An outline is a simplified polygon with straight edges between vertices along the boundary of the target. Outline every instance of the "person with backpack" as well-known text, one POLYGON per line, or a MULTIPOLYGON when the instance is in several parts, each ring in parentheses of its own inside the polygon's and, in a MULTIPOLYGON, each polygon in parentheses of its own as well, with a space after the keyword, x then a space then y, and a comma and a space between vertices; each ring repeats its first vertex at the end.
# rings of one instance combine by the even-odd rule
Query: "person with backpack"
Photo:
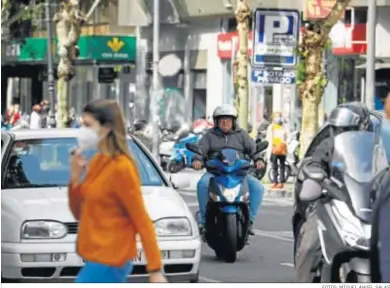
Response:
POLYGON ((289 134, 289 130, 287 126, 284 122, 282 118, 282 114, 279 112, 275 112, 272 124, 268 126, 267 135, 267 139, 269 143, 273 143, 269 147, 268 155, 270 155, 270 160, 272 164, 271 168, 273 171, 274 178, 272 181, 273 183, 271 187, 274 188, 282 189, 287 179, 285 179, 285 164, 287 153, 287 141, 289 134))

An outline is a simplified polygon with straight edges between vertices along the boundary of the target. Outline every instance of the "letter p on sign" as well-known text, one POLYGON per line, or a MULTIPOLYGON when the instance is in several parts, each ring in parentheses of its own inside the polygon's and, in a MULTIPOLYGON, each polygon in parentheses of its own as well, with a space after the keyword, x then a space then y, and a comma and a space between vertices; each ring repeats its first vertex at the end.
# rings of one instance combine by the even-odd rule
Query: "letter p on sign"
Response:
POLYGON ((265 35, 265 43, 273 43, 276 35, 281 35, 290 34, 291 36, 292 29, 293 19, 288 19, 291 17, 285 16, 268 16, 264 18, 265 22, 264 24, 267 29, 265 35))

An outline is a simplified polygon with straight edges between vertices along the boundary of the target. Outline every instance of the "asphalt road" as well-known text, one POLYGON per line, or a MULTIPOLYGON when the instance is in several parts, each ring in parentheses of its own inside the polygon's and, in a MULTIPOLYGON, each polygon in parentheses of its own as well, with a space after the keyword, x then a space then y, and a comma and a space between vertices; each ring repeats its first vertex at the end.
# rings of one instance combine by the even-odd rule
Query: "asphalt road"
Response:
MULTIPOLYGON (((292 200, 284 198, 268 198, 264 197, 255 225, 255 230, 256 236, 251 237, 250 245, 246 246, 239 254, 236 262, 231 264, 222 262, 217 260, 213 251, 205 243, 203 246, 203 253, 200 272, 200 281, 213 283, 226 282, 230 283, 235 282, 294 282, 293 255, 293 238, 291 228, 292 200)), ((189 174, 192 180, 191 187, 183 191, 179 192, 192 210, 194 214, 198 209, 196 194, 195 189, 196 183, 200 176, 199 172, 189 172, 187 171, 182 174, 189 174)))

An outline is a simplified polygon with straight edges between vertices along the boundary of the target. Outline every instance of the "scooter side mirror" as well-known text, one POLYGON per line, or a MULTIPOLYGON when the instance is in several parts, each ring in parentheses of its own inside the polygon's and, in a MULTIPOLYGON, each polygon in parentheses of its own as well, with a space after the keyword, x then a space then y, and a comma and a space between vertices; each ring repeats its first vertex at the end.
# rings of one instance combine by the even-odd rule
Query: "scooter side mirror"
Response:
POLYGON ((197 145, 192 143, 186 143, 186 148, 190 151, 201 156, 204 156, 203 153, 202 149, 197 145))
POLYGON ((267 142, 269 141, 262 141, 259 143, 257 143, 256 148, 256 153, 259 153, 268 148, 269 143, 267 142))
POLYGON ((316 181, 319 182, 323 181, 326 177, 326 176, 323 170, 316 167, 311 167, 306 165, 302 167, 302 169, 304 176, 308 178, 316 181))

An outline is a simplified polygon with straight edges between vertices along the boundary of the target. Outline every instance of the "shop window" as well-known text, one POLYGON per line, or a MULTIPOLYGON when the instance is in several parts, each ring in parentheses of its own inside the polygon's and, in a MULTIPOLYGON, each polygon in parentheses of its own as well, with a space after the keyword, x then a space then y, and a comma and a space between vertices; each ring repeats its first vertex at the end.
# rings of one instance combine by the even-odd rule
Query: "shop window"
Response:
POLYGON ((340 57, 339 62, 340 72, 339 72, 338 101, 339 104, 348 102, 359 101, 358 96, 354 94, 354 85, 355 73, 356 59, 351 57, 340 57))
POLYGON ((347 24, 363 24, 367 23, 367 7, 355 7, 352 9, 347 9, 345 12, 344 23, 347 24))

